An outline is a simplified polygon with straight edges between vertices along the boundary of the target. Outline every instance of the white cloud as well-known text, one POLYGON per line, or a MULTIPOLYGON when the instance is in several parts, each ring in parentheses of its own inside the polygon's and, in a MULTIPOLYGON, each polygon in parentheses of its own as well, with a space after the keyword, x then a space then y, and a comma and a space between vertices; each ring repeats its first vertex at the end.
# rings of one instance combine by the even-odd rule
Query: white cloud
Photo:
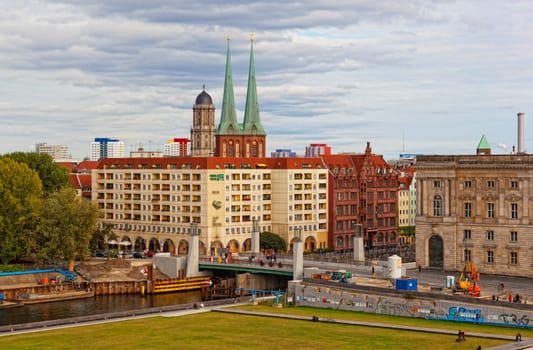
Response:
MULTIPOLYGON (((498 143, 505 143, 509 150, 516 141, 516 112, 526 112, 526 121, 533 108, 530 94, 533 75, 533 5, 528 1, 501 2, 497 1, 349 1, 263 2, 233 1, 229 2, 152 0, 148 1, 117 0, 29 1, 0 1, 0 120, 2 124, 0 153, 32 149, 36 142, 66 144, 78 159, 89 153, 89 144, 93 138, 107 136, 121 139, 132 149, 141 144, 157 149, 170 137, 189 137, 194 99, 204 84, 214 100, 219 118, 223 86, 227 35, 231 36, 233 74, 239 119, 243 117, 251 32, 256 33, 254 47, 261 117, 268 134, 268 149, 291 148, 300 154, 310 142, 326 142, 339 152, 362 152, 368 140, 374 149, 391 159, 403 150, 418 153, 473 153, 482 133, 486 134, 494 149, 498 143)), ((526 146, 531 137, 526 134, 526 146)))

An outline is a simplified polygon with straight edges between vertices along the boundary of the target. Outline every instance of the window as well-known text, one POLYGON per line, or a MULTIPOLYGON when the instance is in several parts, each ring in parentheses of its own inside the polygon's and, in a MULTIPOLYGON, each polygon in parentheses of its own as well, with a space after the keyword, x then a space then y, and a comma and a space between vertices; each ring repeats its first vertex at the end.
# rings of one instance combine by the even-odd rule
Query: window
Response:
POLYGON ((516 189, 518 188, 518 181, 514 180, 511 180, 510 185, 511 188, 516 189))
POLYGON ((471 188, 472 186, 472 182, 471 180, 468 180, 464 181, 464 187, 467 188, 471 188))
POLYGON ((434 183, 434 187, 436 188, 440 188, 441 186, 440 180, 435 180, 434 183))
POLYGON ((465 202, 464 205, 464 217, 466 217, 468 218, 472 216, 471 214, 472 208, 472 203, 468 202, 465 202))
POLYGON ((493 203, 487 203, 487 217, 490 218, 494 218, 494 212, 495 204, 493 203))
POLYGON ((495 187, 495 183, 494 180, 488 180, 487 183, 487 187, 489 188, 493 188, 495 187))
POLYGON ((518 242, 518 232, 516 231, 511 231, 510 234, 510 241, 513 242, 518 242))
POLYGON ((343 247, 343 238, 339 236, 338 238, 337 236, 336 242, 336 246, 339 247, 343 247))
POLYGON ((491 264, 494 263, 494 252, 490 250, 488 251, 487 252, 487 263, 491 264))
POLYGON ((471 250, 469 249, 465 249, 464 252, 464 261, 471 261, 471 250))
POLYGON ((466 240, 471 240, 471 230, 464 230, 464 234, 463 239, 466 240))
POLYGON ((511 252, 510 255, 510 264, 513 265, 517 265, 518 263, 518 252, 511 252))
POLYGON ((487 240, 492 241, 494 240, 494 231, 490 230, 488 231, 487 232, 487 240))
POLYGON ((518 219, 518 204, 516 203, 511 203, 511 218, 514 219, 518 219))
POLYGON ((433 207, 434 211, 433 215, 436 216, 443 216, 442 209, 442 198, 440 195, 436 195, 434 198, 433 203, 433 207))

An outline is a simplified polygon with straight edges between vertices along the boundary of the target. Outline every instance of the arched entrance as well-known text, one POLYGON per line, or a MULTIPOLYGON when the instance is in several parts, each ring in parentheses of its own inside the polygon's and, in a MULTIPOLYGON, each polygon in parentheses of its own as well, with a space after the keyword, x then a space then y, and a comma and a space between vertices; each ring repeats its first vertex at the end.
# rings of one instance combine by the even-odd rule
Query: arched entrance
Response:
POLYGON ((180 239, 178 246, 177 255, 187 255, 188 253, 188 241, 182 239, 181 241, 180 239))
POLYGON ((150 239, 148 247, 149 251, 154 252, 159 252, 160 250, 160 246, 159 241, 157 238, 154 238, 150 239))
POLYGON ((211 256, 221 256, 224 254, 225 250, 224 246, 222 242, 218 240, 211 242, 211 256))
POLYGON ((428 246, 429 256, 429 268, 436 268, 443 269, 443 241, 441 237, 437 235, 433 235, 429 240, 428 246))
POLYGON ((177 253, 176 252, 176 249, 174 243, 171 239, 166 239, 163 244, 163 248, 162 251, 165 252, 169 252, 173 254, 177 253))
POLYGON ((314 237, 310 236, 305 239, 304 247, 304 251, 313 252, 316 248, 316 240, 314 237))
POLYGON ((233 239, 231 240, 230 240, 227 246, 228 250, 229 253, 238 252, 239 252, 239 242, 237 240, 233 239))
POLYGON ((147 249, 146 244, 146 240, 140 236, 136 238, 134 245, 134 251, 143 251, 147 249))
POLYGON ((243 243, 243 246, 242 247, 244 252, 248 252, 251 251, 252 247, 251 249, 251 239, 250 238, 246 239, 243 243))

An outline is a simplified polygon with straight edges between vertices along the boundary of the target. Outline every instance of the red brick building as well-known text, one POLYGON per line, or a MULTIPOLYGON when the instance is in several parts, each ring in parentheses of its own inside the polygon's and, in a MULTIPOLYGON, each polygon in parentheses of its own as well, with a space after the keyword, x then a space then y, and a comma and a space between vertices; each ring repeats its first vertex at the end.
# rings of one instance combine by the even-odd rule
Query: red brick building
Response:
POLYGON ((373 154, 369 143, 368 143, 364 154, 339 154, 321 157, 330 174, 328 181, 329 195, 329 206, 328 219, 329 223, 328 246, 336 251, 347 251, 353 249, 354 224, 361 224, 365 244, 367 248, 388 246, 397 244, 396 201, 398 186, 398 176, 382 156, 373 154))

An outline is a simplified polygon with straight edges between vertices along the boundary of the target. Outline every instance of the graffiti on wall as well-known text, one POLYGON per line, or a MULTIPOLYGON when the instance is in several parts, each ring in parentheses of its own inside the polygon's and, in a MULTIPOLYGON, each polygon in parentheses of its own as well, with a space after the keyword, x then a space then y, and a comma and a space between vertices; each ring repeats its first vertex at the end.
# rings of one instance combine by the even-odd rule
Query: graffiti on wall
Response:
POLYGON ((310 288, 302 287, 296 295, 297 303, 315 307, 322 307, 398 316, 405 316, 430 319, 491 324, 501 324, 529 328, 533 328, 533 322, 529 323, 533 316, 530 312, 502 311, 502 307, 477 307, 473 305, 456 305, 436 300, 412 298, 390 297, 364 293, 339 291, 332 288, 310 288))
POLYGON ((484 318, 482 310, 478 309, 469 309, 461 306, 461 307, 454 306, 449 308, 448 313, 446 319, 456 321, 479 322, 484 322, 484 318))

